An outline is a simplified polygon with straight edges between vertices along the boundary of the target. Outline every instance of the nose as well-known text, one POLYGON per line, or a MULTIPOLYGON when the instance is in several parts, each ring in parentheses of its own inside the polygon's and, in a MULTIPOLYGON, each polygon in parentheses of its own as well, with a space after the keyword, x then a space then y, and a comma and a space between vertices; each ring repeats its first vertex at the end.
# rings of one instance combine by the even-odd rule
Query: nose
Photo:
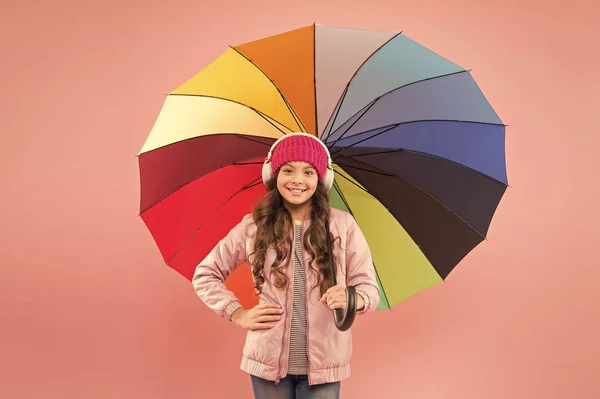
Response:
POLYGON ((295 173, 292 180, 292 183, 297 185, 302 183, 302 173, 295 173))

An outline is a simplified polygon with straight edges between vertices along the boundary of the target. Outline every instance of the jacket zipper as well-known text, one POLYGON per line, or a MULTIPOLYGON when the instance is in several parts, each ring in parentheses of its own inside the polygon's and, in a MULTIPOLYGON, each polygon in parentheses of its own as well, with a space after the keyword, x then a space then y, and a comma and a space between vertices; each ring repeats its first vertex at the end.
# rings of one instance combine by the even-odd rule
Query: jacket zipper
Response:
POLYGON ((310 352, 309 347, 310 349, 309 332, 309 327, 308 306, 308 295, 307 293, 305 300, 306 298, 306 341, 307 363, 307 367, 308 381, 310 386, 312 380, 311 377, 310 365, 311 363, 310 356, 310 352))
POLYGON ((282 344, 280 352, 279 360, 278 365, 279 367, 275 382, 276 385, 278 385, 280 381, 281 377, 281 373, 282 367, 281 361, 285 350, 285 338, 287 334, 287 328, 288 324, 287 322, 289 310, 288 309, 288 299, 289 283, 287 288, 286 286, 285 305, 285 309, 284 330, 282 336, 282 344))
MULTIPOLYGON (((305 296, 306 328, 306 342, 307 364, 307 373, 309 385, 311 385, 311 381, 312 381, 311 377, 310 366, 310 352, 309 347, 310 349, 309 332, 309 321, 308 308, 309 310, 308 302, 309 304, 310 287, 308 275, 308 269, 306 266, 306 261, 304 256, 303 259, 303 266, 305 270, 305 296)), ((302 243, 304 238, 302 237, 302 243)), ((303 229, 302 235, 304 231, 303 229)))
MULTIPOLYGON (((288 324, 287 322, 288 318, 291 325, 291 316, 287 317, 290 313, 288 308, 289 298, 289 288, 293 283, 294 278, 292 273, 291 279, 286 286, 285 305, 285 312, 284 330, 282 336, 282 344, 279 359, 278 365, 279 367, 275 382, 275 385, 278 385, 281 379, 281 374, 282 366, 281 362, 286 345, 285 344, 285 339, 287 335, 288 324)), ((294 230, 292 243, 296 242, 295 241, 295 227, 294 230)), ((294 256, 290 255, 290 262, 293 261, 293 257, 294 256)), ((294 249, 291 250, 294 251, 294 249)))

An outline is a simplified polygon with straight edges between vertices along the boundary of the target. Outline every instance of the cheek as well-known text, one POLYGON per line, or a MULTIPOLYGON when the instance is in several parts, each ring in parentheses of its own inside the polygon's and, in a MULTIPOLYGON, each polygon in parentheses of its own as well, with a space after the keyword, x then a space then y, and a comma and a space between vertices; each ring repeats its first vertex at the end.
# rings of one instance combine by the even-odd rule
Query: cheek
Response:
POLYGON ((287 189, 284 187, 289 183, 289 179, 284 176, 281 177, 277 179, 277 188, 280 194, 283 195, 287 195, 287 189))
POLYGON ((286 184, 286 180, 285 176, 280 174, 277 178, 277 186, 280 187, 286 184))

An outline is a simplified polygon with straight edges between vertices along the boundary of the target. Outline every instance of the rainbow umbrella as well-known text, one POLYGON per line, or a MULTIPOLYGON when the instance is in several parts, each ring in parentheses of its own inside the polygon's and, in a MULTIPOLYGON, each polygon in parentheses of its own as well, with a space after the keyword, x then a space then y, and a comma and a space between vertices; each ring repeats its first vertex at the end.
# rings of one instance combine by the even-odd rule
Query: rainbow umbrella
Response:
MULTIPOLYGON (((353 213, 370 246, 382 294, 380 308, 388 308, 410 296, 445 279, 458 263, 485 238, 492 218, 507 186, 504 145, 505 127, 480 90, 469 71, 435 53, 401 33, 335 28, 316 24, 229 48, 199 73, 168 94, 155 123, 138 156, 141 185, 140 214, 167 264, 190 280, 197 264, 253 206, 265 190, 261 178, 261 166, 271 144, 282 135, 299 130, 316 135, 330 147, 336 176, 331 195, 331 206, 353 213)), ((252 284, 247 281, 232 288, 241 297, 252 296, 252 284)))

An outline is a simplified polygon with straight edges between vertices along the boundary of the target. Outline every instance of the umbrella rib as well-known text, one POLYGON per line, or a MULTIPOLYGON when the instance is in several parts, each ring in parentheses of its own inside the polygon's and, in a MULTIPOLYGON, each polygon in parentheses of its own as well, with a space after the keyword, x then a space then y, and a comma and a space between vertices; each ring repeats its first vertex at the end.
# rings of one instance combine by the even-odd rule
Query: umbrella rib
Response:
POLYGON ((340 173, 338 173, 337 176, 340 176, 346 180, 372 197, 376 198, 376 197, 364 188, 347 177, 340 173))
MULTIPOLYGON (((336 165, 346 167, 352 167, 353 169, 360 170, 388 177, 393 177, 391 178, 397 177, 396 175, 388 173, 376 171, 374 170, 362 168, 342 163, 336 161, 336 165)), ((359 162, 361 161, 356 161, 359 162)))
POLYGON ((369 108, 350 125, 344 132, 340 137, 338 137, 332 145, 332 147, 341 139, 345 136, 345 135, 364 115, 368 113, 369 109, 377 102, 384 97, 396 91, 409 86, 431 80, 433 80, 463 73, 467 73, 471 70, 461 70, 463 71, 454 72, 435 76, 422 79, 402 85, 380 95, 372 101, 349 118, 347 119, 349 120, 361 112, 365 107, 369 108))
POLYGON ((232 166, 247 165, 253 165, 264 164, 264 162, 236 162, 231 164, 232 166))
POLYGON ((167 94, 170 96, 193 97, 201 97, 221 100, 234 103, 240 105, 249 109, 253 111, 273 125, 277 129, 283 133, 286 134, 283 130, 271 122, 269 119, 270 118, 272 119, 286 128, 291 131, 294 130, 287 126, 283 123, 275 119, 270 117, 268 118, 265 117, 264 114, 255 108, 247 104, 227 98, 217 96, 213 96, 204 94, 184 94, 174 93, 172 94, 167 94))
POLYGON ((415 123, 430 122, 452 122, 473 124, 477 124, 493 126, 502 126, 507 127, 507 125, 500 123, 486 122, 466 120, 454 119, 420 119, 416 120, 412 120, 395 123, 388 125, 381 126, 358 133, 352 135, 340 140, 340 141, 349 140, 356 137, 371 133, 374 135, 369 136, 365 139, 357 143, 355 143, 345 148, 350 147, 387 132, 390 128, 394 128, 402 125, 415 123), (386 128, 387 130, 376 133, 372 133, 375 131, 382 128, 386 128))
MULTIPOLYGON (((469 223, 460 216, 455 212, 435 197, 419 187, 405 179, 397 175, 391 175, 382 173, 367 169, 365 169, 350 165, 336 162, 337 165, 342 166, 346 168, 351 168, 364 171, 370 173, 376 173, 381 175, 385 175, 392 178, 400 180, 406 183, 420 191, 429 197, 442 206, 448 211, 452 213, 457 218, 461 221, 477 234, 484 240, 487 238, 483 235, 469 223)), ((354 161, 365 164, 366 163, 356 160, 354 161)), ((370 192, 369 194, 373 196, 370 192)))
POLYGON ((302 132, 308 132, 307 128, 304 125, 300 119, 293 110, 293 108, 285 97, 283 99, 287 107, 295 121, 297 122, 302 132))
MULTIPOLYGON (((279 127, 272 122, 270 117, 267 118, 267 116, 261 112, 255 109, 253 109, 256 113, 264 119, 270 124, 278 130, 284 135, 286 135, 288 134, 279 127)), ((279 123, 283 126, 287 128, 288 130, 293 131, 293 130, 284 125, 280 122, 274 119, 273 120, 279 123)))
MULTIPOLYGON (((343 102, 346 96, 349 82, 344 89, 337 104, 336 105, 337 110, 335 110, 335 113, 331 116, 328 122, 325 127, 329 126, 329 122, 333 117, 333 121, 331 122, 331 126, 333 126, 333 124, 337 118, 343 102), (339 103, 339 108, 338 106, 339 103)), ((326 142, 329 136, 329 134, 324 131, 322 141, 326 142)))
MULTIPOLYGON (((235 48, 231 46, 228 47, 235 51, 241 56, 245 59, 251 64, 266 77, 277 91, 286 105, 292 116, 297 123, 300 128, 305 132, 307 132, 306 128, 300 119, 295 113, 290 105, 288 101, 279 88, 275 83, 268 75, 265 71, 264 71, 257 65, 251 60, 235 48)), ((289 129, 293 131, 295 129, 289 129)))
MULTIPOLYGON (((340 105, 335 115, 332 115, 333 120, 330 119, 332 128, 333 127, 346 96, 349 87, 351 83, 358 73, 371 58, 384 47, 394 39, 399 36, 402 35, 402 31, 395 34, 382 44, 369 55, 361 64, 355 71, 348 81, 346 85, 338 102, 340 105)), ((323 141, 327 140, 331 131, 330 127, 330 132, 326 133, 323 141)), ((327 124, 329 126, 329 120, 327 124)))
POLYGON ((243 191, 253 187, 259 183, 260 178, 258 178, 253 180, 249 183, 240 189, 231 196, 226 200, 202 223, 179 247, 176 251, 169 259, 166 263, 168 265, 181 251, 192 238, 203 228, 205 224, 209 221, 229 202, 236 196, 243 191))
MULTIPOLYGON (((472 168, 446 158, 431 154, 419 151, 401 148, 397 149, 377 152, 356 154, 350 155, 338 155, 343 158, 355 160, 361 162, 354 157, 395 153, 406 152, 416 154, 425 157, 436 159, 470 171, 479 174, 500 184, 508 187, 508 184, 505 183, 482 172, 472 168)), ((367 164, 366 161, 362 163, 367 164)))
MULTIPOLYGON (((372 138, 376 137, 381 134, 385 133, 393 129, 399 125, 397 124, 396 124, 388 126, 385 130, 381 131, 383 132, 376 133, 363 140, 346 147, 334 152, 332 155, 332 157, 336 155, 344 149, 350 148, 356 145, 372 138)), ((334 146, 334 145, 330 146, 333 150, 334 146)), ((362 134, 364 133, 359 133, 362 134)))
MULTIPOLYGON (((221 132, 219 133, 214 133, 203 135, 193 137, 176 141, 154 149, 136 155, 138 158, 143 155, 144 155, 161 150, 165 148, 179 144, 183 142, 202 138, 206 137, 219 136, 234 136, 261 144, 266 144, 260 141, 249 138, 247 134, 241 133, 233 133, 221 132)), ((258 137, 270 139, 274 141, 277 139, 273 138, 264 136, 255 136, 258 137)), ((282 131, 284 135, 288 134, 282 131)))
MULTIPOLYGON (((237 135, 240 137, 249 141, 250 141, 261 144, 269 146, 269 144, 266 144, 261 141, 254 139, 246 135, 237 135)), ((268 137, 261 136, 260 137, 266 138, 268 137)), ((273 138, 273 142, 277 140, 273 138)), ((285 132, 284 135, 286 135, 285 132)), ((271 139, 270 137, 269 139, 271 139)))
MULTIPOLYGON (((345 205, 351 215, 355 218, 355 216, 351 209, 351 208, 342 191, 338 184, 334 181, 334 185, 336 190, 340 196, 340 197, 342 201, 345 205)), ((384 287, 382 278, 379 279, 381 286, 381 288, 383 292, 383 295, 385 299, 388 304, 390 310, 391 310, 391 306, 384 287)), ((377 275, 380 276, 374 261, 372 262, 373 266, 377 275)))
MULTIPOLYGON (((255 156, 242 159, 241 162, 237 161, 225 164, 222 164, 210 170, 199 176, 195 176, 194 178, 189 181, 185 182, 167 195, 148 206, 147 206, 145 210, 141 212, 138 216, 140 216, 148 210, 169 197, 170 196, 187 185, 204 176, 216 171, 220 169, 228 166, 243 165, 262 164, 264 162, 250 163, 252 162, 244 163, 242 162, 246 159, 250 159, 257 158, 255 156)), ((228 135, 234 135, 242 138, 246 138, 245 137, 234 134, 230 134, 228 135)), ((257 141, 259 144, 265 144, 261 142, 257 141)))
POLYGON ((337 191, 345 205, 350 212, 350 214, 354 216, 354 214, 351 210, 351 208, 342 191, 341 188, 338 183, 334 181, 334 185, 337 191))
MULTIPOLYGON (((452 122, 474 124, 479 124, 493 126, 505 126, 507 125, 488 122, 473 121, 463 120, 441 119, 422 119, 420 120, 414 120, 401 122, 393 124, 387 126, 383 126, 372 129, 366 132, 362 132, 348 137, 345 139, 350 139, 358 136, 366 134, 371 133, 375 130, 382 128, 385 128, 385 130, 375 133, 354 143, 344 147, 332 154, 332 157, 345 149, 350 148, 369 140, 387 132, 399 126, 408 124, 428 122, 452 122)), ((333 148, 333 145, 330 147, 333 148)))
MULTIPOLYGON (((246 165, 251 165, 251 163, 241 164, 236 162, 232 162, 227 164, 221 165, 199 176, 197 176, 190 180, 182 184, 167 195, 148 206, 144 211, 140 212, 139 216, 140 216, 156 205, 165 200, 175 193, 180 190, 184 187, 192 183, 198 179, 209 174, 227 166, 246 165)), ((252 158, 247 158, 250 159, 252 158)))
POLYGON ((365 114, 375 105, 376 101, 374 101, 372 102, 366 106, 366 109, 363 114, 352 123, 343 134, 334 141, 331 145, 332 149, 338 141, 359 121, 361 117, 365 114))
POLYGON ((254 182, 246 186, 243 190, 246 190, 254 187, 258 185, 263 184, 262 179, 262 177, 252 181, 254 182))
MULTIPOLYGON (((442 278, 442 282, 444 279, 440 274, 434 263, 426 253, 420 247, 415 239, 413 234, 409 230, 396 216, 391 213, 390 209, 386 207, 386 209, 390 214, 400 225, 412 240, 419 248, 422 254, 440 277, 442 278)), ((382 202, 380 198, 364 189, 342 174, 338 173, 337 175, 342 177, 352 183, 356 186, 375 199, 381 204, 385 207, 382 202)))

